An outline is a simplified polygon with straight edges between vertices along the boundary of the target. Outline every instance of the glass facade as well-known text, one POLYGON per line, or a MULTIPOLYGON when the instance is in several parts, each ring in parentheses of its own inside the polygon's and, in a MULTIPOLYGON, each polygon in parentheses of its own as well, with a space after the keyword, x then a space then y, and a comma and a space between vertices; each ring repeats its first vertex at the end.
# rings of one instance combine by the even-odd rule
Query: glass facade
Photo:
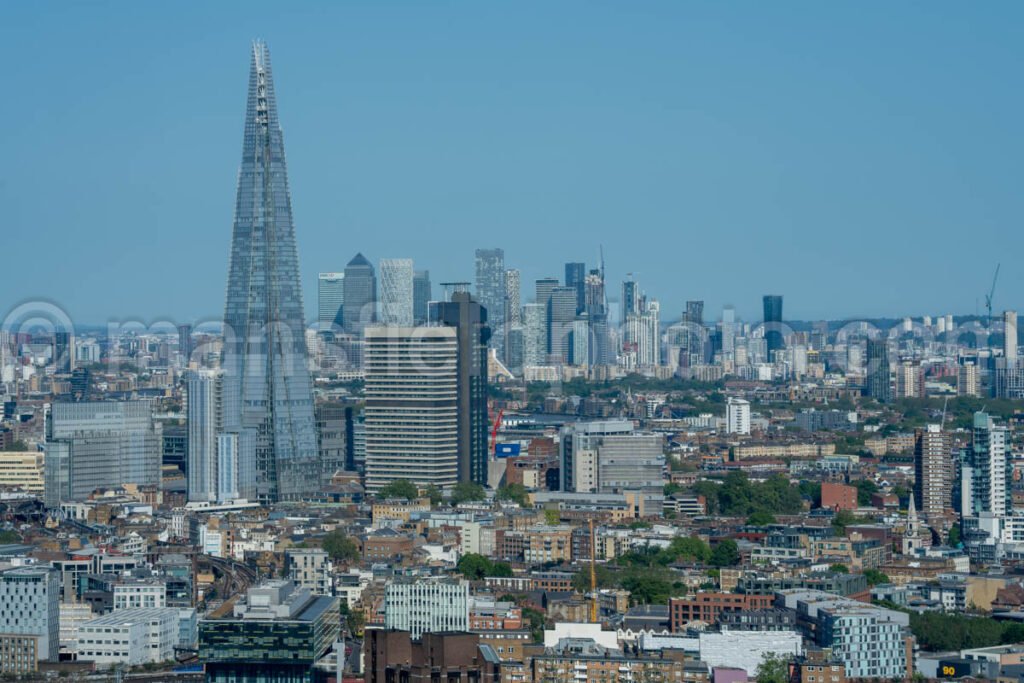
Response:
POLYGON ((262 502, 299 499, 319 482, 317 450, 310 375, 308 371, 299 270, 282 135, 278 119, 269 53, 265 44, 257 42, 253 46, 241 166, 239 176, 228 280, 222 365, 224 370, 224 430, 229 433, 247 433, 255 447, 256 497, 262 502))

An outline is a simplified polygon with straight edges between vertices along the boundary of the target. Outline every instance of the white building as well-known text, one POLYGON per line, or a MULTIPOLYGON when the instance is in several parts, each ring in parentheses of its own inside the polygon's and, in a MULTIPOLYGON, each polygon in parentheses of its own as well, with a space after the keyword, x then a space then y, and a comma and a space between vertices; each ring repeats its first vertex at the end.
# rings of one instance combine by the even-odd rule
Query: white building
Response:
POLYGON ((413 314, 413 291, 414 265, 412 259, 381 259, 379 268, 381 286, 380 303, 380 321, 386 325, 412 326, 414 321, 413 314))
POLYGON ((59 646, 62 651, 76 651, 79 625, 90 620, 95 616, 89 603, 70 603, 62 602, 59 606, 59 646))
POLYGON ((384 602, 385 628, 411 632, 412 639, 419 639, 423 633, 467 630, 469 610, 469 583, 464 581, 451 579, 409 579, 399 577, 386 584, 384 602))
POLYGON ((164 581, 145 579, 123 579, 113 586, 113 609, 118 610, 144 608, 157 608, 166 607, 166 585, 164 581))
POLYGON ((788 659, 792 656, 802 654, 802 636, 794 631, 725 631, 720 632, 703 632, 699 634, 700 660, 711 667, 731 667, 744 669, 749 676, 753 677, 765 655, 770 654, 780 655, 788 659))
POLYGON ((94 661, 97 666, 123 665, 134 666, 171 660, 180 635, 180 619, 179 610, 174 608, 118 609, 79 625, 77 652, 80 660, 94 661))
POLYGON ((744 435, 750 434, 751 430, 750 403, 743 399, 732 397, 728 397, 726 407, 726 433, 744 435))

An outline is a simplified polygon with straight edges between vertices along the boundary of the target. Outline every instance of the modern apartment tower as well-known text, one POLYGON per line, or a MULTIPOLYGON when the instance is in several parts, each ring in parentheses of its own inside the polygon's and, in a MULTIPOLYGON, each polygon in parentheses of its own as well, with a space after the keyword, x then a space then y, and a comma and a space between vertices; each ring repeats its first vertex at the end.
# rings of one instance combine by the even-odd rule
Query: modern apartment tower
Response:
POLYGON ((413 318, 414 324, 422 324, 427 321, 428 313, 428 305, 432 298, 432 288, 429 271, 427 270, 418 270, 414 272, 413 285, 413 318))
POLYGON ((499 358, 503 357, 506 286, 506 273, 503 248, 493 248, 491 249, 477 249, 475 253, 475 271, 476 299, 487 311, 487 319, 492 321, 496 333, 493 338, 493 346, 498 349, 499 358))
POLYGON ((1018 336, 1017 315, 1016 311, 1008 310, 1004 312, 1004 350, 1003 355, 1006 360, 1007 368, 1016 368, 1018 351, 1018 336))
POLYGON ((940 425, 930 424, 923 429, 915 430, 915 479, 913 492, 916 506, 927 522, 934 527, 952 505, 953 474, 952 441, 950 434, 941 430, 940 425))
POLYGON ((452 293, 450 301, 431 303, 431 321, 455 329, 457 338, 458 446, 459 480, 487 484, 488 441, 489 427, 487 404, 488 381, 487 364, 487 351, 490 334, 487 311, 466 292, 458 290, 452 293))
POLYGON ((866 343, 865 362, 865 395, 884 403, 893 401, 893 392, 890 377, 890 369, 887 340, 883 338, 874 340, 868 339, 866 343))
POLYGON ((772 356, 774 351, 782 350, 785 346, 782 324, 783 316, 783 297, 779 295, 764 295, 763 300, 764 332, 769 362, 773 361, 772 356))
POLYGON ((414 268, 412 259, 381 259, 380 264, 381 298, 380 305, 380 322, 389 325, 412 326, 414 322, 414 268))
POLYGON ((440 488, 449 488, 459 481, 458 332, 454 327, 430 326, 413 327, 375 326, 365 329, 365 461, 366 489, 376 491, 395 480, 404 479, 421 486, 434 485, 440 488))
POLYGON ((264 42, 253 43, 240 172, 239 176, 226 299, 222 367, 224 371, 224 432, 253 435, 257 498, 263 503, 298 499, 313 490, 317 481, 317 451, 311 382, 307 361, 300 275, 282 133, 279 122, 269 51, 264 42))
POLYGON ((74 337, 69 331, 57 331, 54 333, 53 356, 55 364, 55 371, 59 374, 70 375, 75 366, 75 351, 74 337))

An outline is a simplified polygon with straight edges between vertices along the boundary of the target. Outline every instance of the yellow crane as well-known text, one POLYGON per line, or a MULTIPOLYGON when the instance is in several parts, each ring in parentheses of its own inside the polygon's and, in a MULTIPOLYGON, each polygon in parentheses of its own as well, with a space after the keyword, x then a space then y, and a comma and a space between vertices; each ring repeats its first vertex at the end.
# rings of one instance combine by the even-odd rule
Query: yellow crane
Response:
POLYGON ((596 574, 596 548, 593 518, 591 516, 588 521, 589 525, 590 545, 591 552, 590 565, 590 584, 591 594, 590 617, 591 623, 598 623, 598 600, 596 574))

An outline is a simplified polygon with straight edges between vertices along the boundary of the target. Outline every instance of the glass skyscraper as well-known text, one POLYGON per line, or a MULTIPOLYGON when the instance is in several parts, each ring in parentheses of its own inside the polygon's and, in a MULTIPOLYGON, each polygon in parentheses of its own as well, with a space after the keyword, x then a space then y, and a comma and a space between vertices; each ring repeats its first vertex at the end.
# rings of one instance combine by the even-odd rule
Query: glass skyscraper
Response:
POLYGON ((253 47, 229 269, 222 362, 224 373, 224 432, 242 436, 238 442, 253 445, 255 462, 257 499, 263 502, 299 499, 319 483, 317 448, 310 374, 308 370, 299 269, 282 134, 279 123, 268 47, 262 42, 254 42, 253 47))

